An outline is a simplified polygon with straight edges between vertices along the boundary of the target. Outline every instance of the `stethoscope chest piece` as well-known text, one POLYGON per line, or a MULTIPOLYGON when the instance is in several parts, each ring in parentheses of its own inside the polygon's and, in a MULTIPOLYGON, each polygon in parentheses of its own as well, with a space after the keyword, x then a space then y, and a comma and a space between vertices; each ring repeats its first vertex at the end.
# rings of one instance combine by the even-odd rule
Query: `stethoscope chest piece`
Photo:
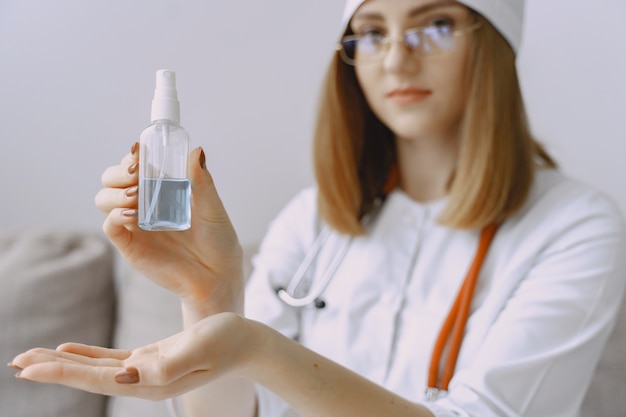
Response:
POLYGON ((431 387, 427 387, 424 393, 424 401, 431 402, 437 401, 438 400, 447 396, 447 391, 436 388, 431 387))

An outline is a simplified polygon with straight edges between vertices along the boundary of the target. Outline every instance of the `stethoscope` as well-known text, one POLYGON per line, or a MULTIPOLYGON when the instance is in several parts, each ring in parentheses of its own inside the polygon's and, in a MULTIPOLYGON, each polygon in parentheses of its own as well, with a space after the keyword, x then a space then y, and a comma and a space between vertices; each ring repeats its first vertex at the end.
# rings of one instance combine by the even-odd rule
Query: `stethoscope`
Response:
POLYGON ((337 251, 326 269, 314 287, 308 289, 306 294, 300 297, 296 296, 298 288, 302 284, 305 277, 332 233, 330 228, 326 226, 321 231, 316 238, 290 281, 286 289, 283 287, 276 288, 276 294, 283 302, 292 307, 300 307, 313 306, 316 308, 321 309, 326 307, 326 302, 320 297, 330 282, 340 264, 343 260, 351 242, 351 238, 344 237, 337 251))
MULTIPOLYGON (((425 401, 433 401, 447 395, 448 387, 454 373, 477 281, 483 263, 494 236, 498 228, 498 224, 492 224, 482 228, 476 253, 453 304, 442 326, 431 355, 427 385, 424 396, 425 401), (445 351, 446 359, 441 370, 441 362, 445 351)), ((330 228, 324 228, 318 235, 286 288, 280 287, 276 289, 277 296, 288 305, 294 307, 300 307, 313 306, 319 309, 325 308, 326 302, 320 297, 330 282, 336 270, 344 258, 350 244, 351 239, 345 238, 318 282, 302 296, 296 296, 296 291, 303 282, 304 278, 331 234, 330 228)))

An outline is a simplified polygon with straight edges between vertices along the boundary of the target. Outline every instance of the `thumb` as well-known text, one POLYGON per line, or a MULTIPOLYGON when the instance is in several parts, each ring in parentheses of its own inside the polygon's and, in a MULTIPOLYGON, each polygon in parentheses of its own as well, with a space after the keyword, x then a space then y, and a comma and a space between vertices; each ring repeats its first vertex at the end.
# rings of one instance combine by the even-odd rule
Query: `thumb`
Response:
POLYGON ((212 177, 206 166, 206 157, 203 148, 199 147, 190 152, 190 162, 189 175, 191 183, 192 197, 192 217, 198 217, 200 221, 215 223, 226 222, 230 224, 227 213, 219 196, 212 177))

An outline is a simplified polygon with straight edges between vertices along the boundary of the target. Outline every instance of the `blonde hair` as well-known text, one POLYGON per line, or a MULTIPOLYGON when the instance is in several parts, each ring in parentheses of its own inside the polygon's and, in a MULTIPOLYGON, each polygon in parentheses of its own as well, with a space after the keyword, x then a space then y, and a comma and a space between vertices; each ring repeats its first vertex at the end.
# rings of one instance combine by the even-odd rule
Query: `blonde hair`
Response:
MULTIPOLYGON (((449 201, 438 222, 453 228, 472 229, 503 221, 518 211, 525 202, 533 182, 535 169, 540 166, 555 168, 557 164, 531 135, 515 66, 515 54, 505 39, 486 19, 477 14, 481 27, 474 32, 467 79, 468 93, 463 121, 459 157, 456 170, 449 182, 449 201)), ((323 84, 314 139, 314 166, 318 189, 318 203, 321 216, 331 226, 340 232, 352 235, 365 233, 361 221, 364 216, 371 213, 397 183, 395 136, 372 112, 366 102, 355 75, 354 68, 346 64, 335 53, 323 84)))

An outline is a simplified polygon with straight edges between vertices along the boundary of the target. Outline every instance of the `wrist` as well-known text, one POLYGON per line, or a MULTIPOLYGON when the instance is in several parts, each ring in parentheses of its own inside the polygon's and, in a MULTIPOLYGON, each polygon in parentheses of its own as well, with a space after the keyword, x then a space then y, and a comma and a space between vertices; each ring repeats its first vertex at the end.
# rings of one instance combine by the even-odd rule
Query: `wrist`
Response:
POLYGON ((238 315, 243 315, 243 294, 235 300, 225 300, 203 299, 203 301, 196 299, 192 300, 188 298, 182 298, 181 301, 182 316, 185 327, 192 325, 212 315, 223 313, 234 313, 238 315))
POLYGON ((275 336, 283 337, 280 333, 260 322, 241 316, 243 325, 239 328, 240 334, 237 338, 237 342, 240 346, 238 357, 238 363, 234 370, 233 376, 246 379, 255 383, 262 383, 265 378, 267 378, 266 372, 274 358, 272 350, 278 348, 278 342, 274 340, 275 336))
POLYGON ((244 304, 245 282, 243 275, 243 270, 241 265, 236 265, 231 269, 212 274, 196 283, 195 287, 184 295, 180 295, 183 315, 186 324, 193 324, 203 319, 212 315, 227 312, 243 315, 244 309, 244 304))
POLYGON ((291 349, 293 344, 301 345, 269 326, 257 321, 249 319, 245 319, 245 325, 246 329, 242 331, 246 336, 243 342, 246 344, 245 351, 241 356, 240 366, 238 376, 245 378, 270 389, 274 387, 273 379, 277 378, 282 379, 281 375, 288 371, 290 359, 294 359, 294 351, 291 349))

